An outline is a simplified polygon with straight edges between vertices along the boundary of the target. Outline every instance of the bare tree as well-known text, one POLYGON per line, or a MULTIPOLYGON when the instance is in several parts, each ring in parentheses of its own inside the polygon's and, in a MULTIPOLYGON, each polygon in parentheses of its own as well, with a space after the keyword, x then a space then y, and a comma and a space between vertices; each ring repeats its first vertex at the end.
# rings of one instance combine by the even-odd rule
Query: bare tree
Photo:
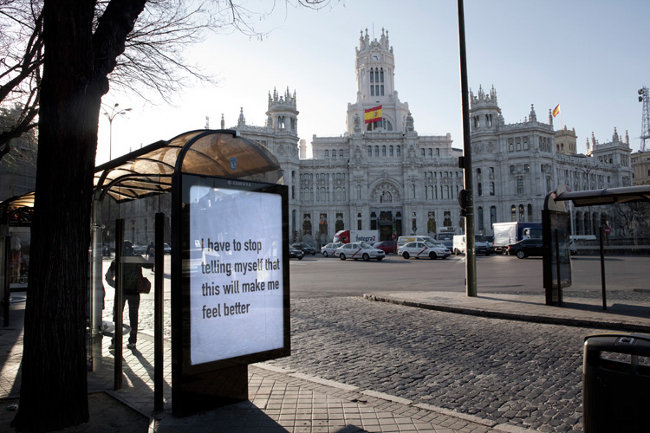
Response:
POLYGON ((14 116, 11 124, 4 124, 0 130, 0 159, 10 151, 10 143, 12 139, 17 138, 36 127, 35 119, 38 113, 40 86, 40 70, 43 60, 42 19, 40 7, 35 3, 29 1, 19 2, 8 0, 0 0, 0 52, 4 53, 0 61, 0 104, 6 106, 19 104, 22 108, 18 116, 14 116))
MULTIPOLYGON (((43 432, 79 424, 88 420, 85 332, 88 267, 88 246, 90 242, 90 209, 101 97, 109 91, 109 79, 116 69, 140 18, 147 7, 161 5, 163 1, 129 0, 112 0, 98 4, 96 0, 44 0, 42 10, 38 12, 33 8, 31 13, 43 22, 39 38, 42 45, 40 92, 38 114, 38 145, 36 195, 32 227, 29 285, 25 316, 20 403, 13 425, 20 431, 43 432)), ((239 19, 248 12, 231 0, 212 0, 213 17, 229 11, 231 25, 237 28, 244 26, 239 19)), ((150 62, 165 56, 152 48, 150 62)), ((299 0, 300 4, 308 6, 319 5, 319 1, 299 0)), ((3 9, 12 2, 1 0, 3 9)), ((141 67, 134 66, 134 70, 143 72, 141 67)), ((146 37, 139 46, 146 45, 146 37)))
MULTIPOLYGON (((180 90, 189 77, 204 81, 214 81, 211 77, 192 65, 187 64, 183 56, 183 49, 189 44, 199 42, 206 31, 225 32, 239 31, 254 37, 263 38, 265 34, 257 32, 251 23, 258 21, 266 14, 248 9, 231 0, 217 0, 188 7, 183 0, 149 0, 146 5, 124 42, 125 51, 117 58, 109 77, 113 88, 121 88, 144 97, 145 89, 154 90, 165 100, 174 92, 180 90)), ((4 53, 0 59, 0 107, 19 103, 23 110, 11 125, 4 125, 0 132, 0 159, 11 151, 11 140, 36 127, 39 109, 41 76, 43 63, 43 36, 42 0, 0 0, 0 52, 4 53)), ((106 0, 95 4, 93 28, 97 28, 106 8, 110 3, 106 0)), ((298 0, 297 4, 317 9, 327 4, 328 0, 298 0)))

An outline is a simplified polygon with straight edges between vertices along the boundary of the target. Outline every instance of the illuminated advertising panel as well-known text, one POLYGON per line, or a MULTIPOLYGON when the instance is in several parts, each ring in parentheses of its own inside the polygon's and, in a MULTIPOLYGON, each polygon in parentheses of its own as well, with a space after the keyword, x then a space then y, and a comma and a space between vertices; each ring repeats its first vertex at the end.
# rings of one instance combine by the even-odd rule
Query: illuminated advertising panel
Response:
POLYGON ((287 194, 285 186, 231 179, 183 175, 183 212, 186 228, 183 259, 183 281, 185 305, 183 322, 186 327, 185 356, 186 366, 193 367, 227 360, 245 363, 287 355, 289 350, 288 309, 288 269, 286 219, 287 194))

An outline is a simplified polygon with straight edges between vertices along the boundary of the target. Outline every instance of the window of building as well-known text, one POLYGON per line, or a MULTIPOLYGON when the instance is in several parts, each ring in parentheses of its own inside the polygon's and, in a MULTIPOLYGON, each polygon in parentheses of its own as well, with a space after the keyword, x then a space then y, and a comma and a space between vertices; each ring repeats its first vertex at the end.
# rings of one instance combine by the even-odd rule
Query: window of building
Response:
POLYGON ((533 221, 534 220, 533 215, 533 209, 532 204, 528 204, 527 207, 528 220, 531 221, 533 221))
POLYGON ((398 145, 396 147, 396 156, 401 156, 401 147, 402 146, 398 145))
POLYGON ((306 235, 310 235, 312 234, 311 215, 312 214, 306 213, 303 217, 303 234, 306 235))
POLYGON ((370 229, 373 230, 377 230, 377 217, 375 212, 372 212, 370 216, 370 229))
POLYGON ((489 185, 489 194, 492 196, 496 195, 495 194, 495 184, 494 182, 490 182, 489 185))
POLYGON ((329 158, 329 150, 325 150, 324 152, 324 156, 325 158, 329 158))
POLYGON ((331 157, 332 159, 336 159, 336 150, 332 150, 331 157))
POLYGON ((432 157, 432 148, 428 148, 427 151, 427 155, 428 157, 432 157))
POLYGON ((514 140, 511 138, 509 138, 508 141, 508 148, 509 152, 513 152, 514 150, 514 140))
POLYGON ((496 206, 491 206, 490 209, 490 226, 491 226, 497 221, 497 217, 496 206))
POLYGON ((482 196, 482 184, 480 181, 477 185, 477 192, 478 196, 482 196))
POLYGON ((339 158, 342 159, 343 159, 344 155, 344 151, 343 149, 339 149, 339 158))
POLYGON ((444 211, 444 215, 443 226, 447 227, 451 227, 452 225, 451 216, 451 212, 449 211, 444 211))
POLYGON ((436 156, 440 156, 440 149, 438 148, 436 148, 436 156))
POLYGON ((517 179, 516 187, 517 189, 517 194, 520 195, 524 194, 524 180, 522 176, 518 176, 517 179))
POLYGON ((511 221, 517 221, 516 208, 517 207, 513 204, 511 207, 511 221))
POLYGON ((379 157, 379 146, 376 145, 374 148, 374 151, 375 157, 379 157))
POLYGON ((394 156, 394 147, 395 146, 391 145, 389 147, 389 156, 392 157, 394 156))
POLYGON ((368 157, 372 157, 372 148, 373 147, 369 146, 367 148, 368 153, 368 157))
POLYGON ((362 230, 362 217, 361 213, 358 213, 357 216, 357 228, 358 230, 362 230))
POLYGON ((426 156, 425 155, 425 149, 423 148, 419 149, 422 151, 420 152, 422 157, 426 156))
POLYGON ((483 210, 483 208, 482 207, 478 207, 478 211, 477 215, 478 221, 478 230, 482 232, 483 230, 484 232, 483 210))
POLYGON ((387 149, 385 145, 383 146, 382 147, 382 156, 385 157, 387 156, 387 149))

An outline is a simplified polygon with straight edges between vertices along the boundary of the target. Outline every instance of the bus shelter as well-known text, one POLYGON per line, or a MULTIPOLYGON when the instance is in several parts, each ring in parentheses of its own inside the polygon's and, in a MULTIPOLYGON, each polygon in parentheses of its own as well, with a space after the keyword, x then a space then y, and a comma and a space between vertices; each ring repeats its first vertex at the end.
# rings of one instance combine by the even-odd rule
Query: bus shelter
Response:
POLYGON ((9 321, 10 291, 26 291, 28 286, 29 253, 30 249, 30 227, 32 218, 34 202, 34 193, 30 192, 19 196, 12 197, 0 203, 0 297, 1 309, 4 320, 4 326, 8 326, 9 321))
MULTIPOLYGON (((101 356, 101 337, 112 317, 103 279, 110 262, 118 263, 114 305, 121 305, 121 288, 118 283, 125 235, 137 237, 153 228, 153 257, 147 257, 153 274, 153 291, 144 299, 154 303, 155 369, 153 404, 156 410, 162 410, 163 366, 163 335, 172 336, 172 407, 174 413, 182 415, 223 404, 247 399, 247 363, 289 355, 288 203, 288 195, 278 161, 265 147, 230 130, 196 130, 181 134, 170 140, 159 141, 97 167, 94 179, 95 191, 93 207, 93 241, 91 262, 89 331, 91 339, 90 363, 101 356), (216 343, 209 337, 218 333, 215 329, 227 328, 232 324, 234 340, 216 343), (251 341, 236 335, 238 329, 253 329, 257 326, 264 337, 251 341), (171 300, 171 329, 164 326, 165 301, 171 300), (244 267, 247 277, 237 277, 236 266, 244 267), (165 247, 171 243, 171 254, 165 262, 165 247), (250 301, 234 299, 244 292, 250 301), (128 205, 145 203, 127 210, 128 205)), ((122 387, 122 311, 117 307, 114 318, 115 360, 114 388, 122 387)))
MULTIPOLYGON (((553 227, 564 227, 564 230, 557 230, 563 232, 565 241, 564 256, 568 261, 568 236, 570 229, 564 208, 564 203, 570 201, 576 207, 603 205, 617 205, 636 202, 650 202, 650 184, 633 186, 581 191, 569 191, 564 188, 548 195, 546 200, 547 208, 556 211, 550 220, 556 221, 553 227), (559 217, 565 212, 564 218, 559 217)), ((605 268, 603 239, 605 232, 608 228, 601 224, 599 228, 602 301, 603 310, 606 310, 606 291, 605 268)), ((570 275, 570 270, 561 271, 562 254, 558 252, 556 261, 557 265, 557 273, 553 275, 553 286, 556 290, 555 298, 559 297, 561 305, 561 292, 562 282, 561 275, 570 275)), ((554 246, 559 252, 562 242, 557 242, 553 236, 549 236, 551 246, 549 255, 553 253, 554 246)), ((547 293, 547 303, 552 303, 548 300, 554 298, 547 293)), ((551 266, 552 271, 556 266, 551 266)))

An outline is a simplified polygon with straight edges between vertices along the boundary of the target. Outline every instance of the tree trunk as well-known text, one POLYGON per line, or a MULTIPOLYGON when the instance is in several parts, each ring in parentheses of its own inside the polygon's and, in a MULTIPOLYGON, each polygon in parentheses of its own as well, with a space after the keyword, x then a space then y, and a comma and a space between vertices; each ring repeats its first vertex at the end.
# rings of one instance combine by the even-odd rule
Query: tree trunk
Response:
POLYGON ((95 4, 92 0, 45 1, 44 10, 45 61, 41 94, 35 209, 32 225, 29 283, 26 306, 22 376, 19 410, 13 423, 19 431, 43 432, 79 424, 88 421, 87 377, 85 335, 88 265, 88 250, 90 243, 90 211, 99 108, 102 93, 93 81, 92 22, 95 4))

